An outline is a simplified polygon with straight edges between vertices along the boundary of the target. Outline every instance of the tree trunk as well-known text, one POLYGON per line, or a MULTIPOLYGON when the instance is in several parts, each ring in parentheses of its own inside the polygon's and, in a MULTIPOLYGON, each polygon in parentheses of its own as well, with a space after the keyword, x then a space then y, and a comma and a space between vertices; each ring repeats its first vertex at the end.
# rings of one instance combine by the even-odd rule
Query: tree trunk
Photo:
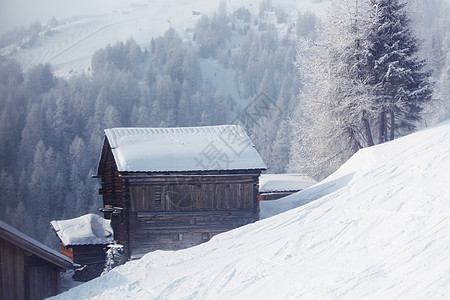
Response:
POLYGON ((373 146, 374 144, 372 135, 370 125, 368 120, 366 111, 364 109, 363 114, 363 116, 362 120, 364 125, 366 138, 368 145, 369 146, 373 146))
POLYGON ((353 129, 350 126, 347 130, 347 131, 349 135, 350 141, 351 141, 353 145, 353 149, 355 153, 360 149, 362 149, 363 148, 355 136, 353 129))
POLYGON ((394 140, 395 128, 395 117, 394 112, 392 109, 390 112, 390 140, 394 140))
POLYGON ((385 142, 386 140, 386 134, 385 136, 386 128, 386 113, 384 109, 383 108, 380 114, 379 127, 379 142, 380 144, 385 142))

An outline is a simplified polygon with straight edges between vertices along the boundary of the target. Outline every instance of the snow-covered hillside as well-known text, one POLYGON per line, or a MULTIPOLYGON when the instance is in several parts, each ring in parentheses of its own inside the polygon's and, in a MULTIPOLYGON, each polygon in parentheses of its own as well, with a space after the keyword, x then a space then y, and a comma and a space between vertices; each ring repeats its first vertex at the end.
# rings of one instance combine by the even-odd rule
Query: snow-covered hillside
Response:
MULTIPOLYGON (((22 48, 18 45, 6 47, 0 50, 0 55, 9 55, 19 60, 26 69, 40 63, 50 63, 57 75, 62 76, 84 72, 88 72, 93 54, 102 47, 121 41, 125 41, 132 37, 142 46, 148 46, 152 37, 157 37, 161 35, 171 26, 181 33, 187 32, 185 38, 189 38, 189 28, 192 29, 201 16, 195 13, 211 15, 216 11, 219 6, 220 0, 208 1, 194 0, 141 0, 137 1, 121 0, 110 1, 96 0, 91 14, 80 14, 81 8, 73 10, 74 14, 70 15, 68 10, 58 6, 45 12, 45 16, 49 17, 49 12, 54 12, 59 24, 51 29, 51 34, 42 32, 36 44, 29 48, 22 48), (64 19, 58 18, 57 14, 64 15, 64 19), (104 2, 104 8, 100 9, 102 1, 104 2)), ((272 4, 284 9, 294 22, 298 12, 312 11, 321 14, 328 5, 328 0, 319 1, 309 0, 293 1, 283 0, 272 4)), ((258 15, 260 1, 250 0, 239 0, 237 1, 225 1, 228 11, 232 12, 238 8, 244 6, 251 10, 253 14, 258 15)), ((11 5, 11 11, 14 11, 15 6, 11 5)))
MULTIPOLYGON (((330 177, 310 188, 289 197, 280 202, 285 210, 300 204, 304 205, 244 227, 216 236, 209 242, 190 249, 174 252, 157 251, 146 255, 141 260, 128 263, 103 276, 60 295, 58 299, 122 299, 126 298, 141 299, 322 299, 448 299, 450 295, 450 178, 450 120, 439 125, 388 143, 360 151, 330 177)), ((263 207, 267 215, 269 207, 263 207)))

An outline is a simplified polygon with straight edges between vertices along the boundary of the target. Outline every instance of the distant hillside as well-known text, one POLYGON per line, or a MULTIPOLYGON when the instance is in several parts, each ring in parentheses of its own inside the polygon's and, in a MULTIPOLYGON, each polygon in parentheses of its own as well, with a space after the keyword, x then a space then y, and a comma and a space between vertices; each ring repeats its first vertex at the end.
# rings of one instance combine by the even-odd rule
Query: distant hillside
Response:
MULTIPOLYGON (((73 15, 69 17, 66 8, 62 8, 57 5, 53 11, 57 14, 59 9, 64 18, 55 17, 48 22, 43 22, 42 30, 34 37, 35 41, 29 46, 23 47, 31 36, 25 36, 19 41, 13 41, 13 45, 0 45, 0 55, 12 56, 21 62, 25 69, 29 68, 40 63, 51 63, 57 76, 67 76, 89 71, 92 55, 99 49, 111 44, 133 38, 140 46, 148 47, 151 39, 161 36, 170 26, 182 34, 185 40, 190 38, 189 32, 200 18, 202 13, 210 16, 219 8, 220 0, 208 1, 180 1, 176 0, 164 1, 134 1, 145 5, 132 5, 133 1, 125 1, 121 4, 117 1, 104 1, 105 9, 99 9, 101 0, 97 0, 92 3, 96 8, 92 11, 99 12, 94 14, 75 14, 81 10, 74 10, 73 15), (107 9, 108 5, 111 9, 107 9)), ((295 20, 298 12, 305 12, 310 11, 320 14, 328 4, 328 0, 323 1, 303 0, 294 2, 285 0, 272 3, 268 1, 241 0, 237 1, 224 1, 227 11, 231 13, 241 7, 247 7, 253 15, 258 15, 264 3, 289 13, 288 20, 295 20)), ((19 30, 14 30, 15 36, 19 30)))

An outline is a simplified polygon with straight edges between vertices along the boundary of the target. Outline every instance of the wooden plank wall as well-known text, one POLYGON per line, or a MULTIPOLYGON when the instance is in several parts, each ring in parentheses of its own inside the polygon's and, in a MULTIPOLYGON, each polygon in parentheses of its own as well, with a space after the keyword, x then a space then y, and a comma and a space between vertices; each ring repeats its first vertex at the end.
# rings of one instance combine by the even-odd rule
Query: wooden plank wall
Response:
POLYGON ((212 177, 214 178, 196 178, 185 179, 185 182, 165 181, 160 181, 150 179, 144 182, 134 182, 130 180, 130 212, 151 211, 186 211, 209 210, 252 209, 258 207, 258 202, 255 201, 257 196, 255 192, 255 182, 250 179, 229 178, 225 179, 212 177))
POLYGON ((108 245, 72 245, 73 252, 74 262, 78 264, 84 265, 97 264, 105 263, 106 259, 106 255, 104 249, 108 245))
POLYGON ((44 299, 51 296, 57 295, 60 290, 60 274, 59 269, 51 267, 52 266, 40 266, 32 267, 28 268, 29 295, 29 299, 33 300, 35 299, 37 300, 44 299))
POLYGON ((165 212, 159 214, 151 213, 130 213, 130 248, 132 254, 141 254, 156 250, 175 250, 187 248, 208 241, 212 236, 256 221, 257 220, 256 213, 250 210, 232 210, 227 211, 215 211, 171 213, 165 212))
MULTIPOLYGON (((109 143, 105 148, 103 155, 106 157, 103 169, 101 173, 102 183, 102 187, 99 192, 103 197, 103 206, 109 205, 113 207, 124 207, 123 201, 123 197, 125 193, 124 188, 124 180, 118 176, 119 174, 109 143)), ((127 239, 123 215, 115 216, 107 216, 105 213, 105 218, 111 219, 111 225, 114 231, 114 239, 122 244, 127 244, 127 239)))
POLYGON ((23 251, 14 245, 0 237, 0 299, 4 300, 25 299, 26 292, 25 291, 25 263, 23 251))
POLYGON ((130 222, 129 239, 131 254, 140 254, 156 250, 173 250, 187 248, 209 240, 212 236, 256 221, 259 217, 259 203, 257 199, 258 187, 258 177, 250 176, 219 176, 191 177, 171 177, 163 178, 153 177, 134 179, 129 179, 130 203, 130 222))
POLYGON ((118 170, 112 153, 110 147, 108 146, 105 154, 106 156, 105 165, 102 171, 102 187, 99 194, 103 195, 103 204, 106 205, 117 206, 121 206, 122 196, 123 191, 122 186, 122 180, 119 176, 118 170))
POLYGON ((41 299, 56 295, 60 292, 60 269, 44 260, 23 250, 15 245, 5 240, 0 238, 0 300, 41 299))

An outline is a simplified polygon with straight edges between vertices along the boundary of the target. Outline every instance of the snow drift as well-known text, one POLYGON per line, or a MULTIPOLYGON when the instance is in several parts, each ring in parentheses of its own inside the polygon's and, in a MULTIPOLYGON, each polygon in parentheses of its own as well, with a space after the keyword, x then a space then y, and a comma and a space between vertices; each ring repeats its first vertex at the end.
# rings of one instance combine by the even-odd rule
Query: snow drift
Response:
POLYGON ((110 298, 155 299, 228 299, 233 298, 296 299, 300 298, 329 299, 337 298, 370 299, 442 299, 450 297, 450 185, 450 120, 439 125, 388 143, 359 151, 344 165, 326 180, 283 200, 279 211, 297 205, 301 206, 255 223, 214 237, 211 241, 193 248, 174 252, 157 251, 146 255, 140 260, 128 263, 101 277, 59 295, 58 299, 101 299, 110 298))

